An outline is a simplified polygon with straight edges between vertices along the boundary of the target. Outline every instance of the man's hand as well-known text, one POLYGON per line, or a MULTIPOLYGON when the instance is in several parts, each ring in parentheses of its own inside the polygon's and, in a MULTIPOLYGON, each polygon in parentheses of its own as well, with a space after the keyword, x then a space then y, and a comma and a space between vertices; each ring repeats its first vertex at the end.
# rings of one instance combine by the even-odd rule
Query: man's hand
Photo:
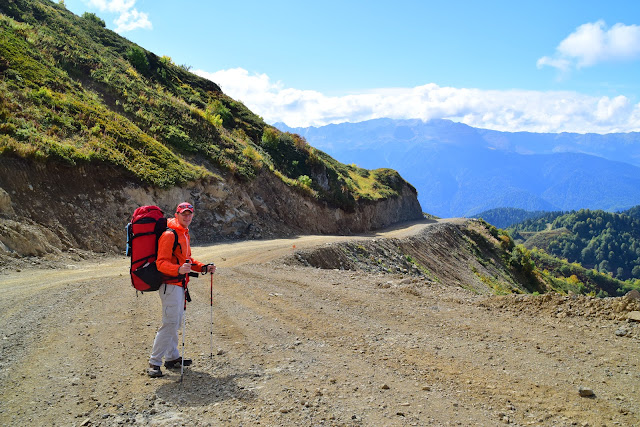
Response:
POLYGON ((180 266, 178 271, 180 275, 181 274, 188 274, 191 270, 191 265, 189 261, 186 261, 185 263, 180 266))
POLYGON ((208 273, 212 274, 215 273, 216 269, 216 268, 215 264, 206 264, 203 269, 203 273, 208 273))

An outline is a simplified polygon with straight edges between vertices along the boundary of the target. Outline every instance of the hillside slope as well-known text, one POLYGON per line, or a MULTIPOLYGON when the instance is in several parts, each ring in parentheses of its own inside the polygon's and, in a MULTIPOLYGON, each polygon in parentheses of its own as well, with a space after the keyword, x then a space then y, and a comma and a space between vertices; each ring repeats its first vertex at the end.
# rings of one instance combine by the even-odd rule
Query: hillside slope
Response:
POLYGON ((175 65, 170 58, 149 52, 103 27, 105 23, 91 13, 78 18, 64 8, 64 4, 41 0, 11 0, 0 3, 0 163, 0 214, 3 220, 0 232, 0 255, 40 255, 70 248, 99 251, 120 251, 124 227, 135 207, 142 204, 158 204, 169 214, 177 203, 185 199, 194 202, 197 212, 195 226, 202 225, 199 239, 256 237, 288 233, 354 233, 422 216, 415 189, 391 169, 368 170, 339 163, 295 134, 283 133, 270 126, 240 103, 226 96, 215 83, 191 74, 186 66, 175 65))

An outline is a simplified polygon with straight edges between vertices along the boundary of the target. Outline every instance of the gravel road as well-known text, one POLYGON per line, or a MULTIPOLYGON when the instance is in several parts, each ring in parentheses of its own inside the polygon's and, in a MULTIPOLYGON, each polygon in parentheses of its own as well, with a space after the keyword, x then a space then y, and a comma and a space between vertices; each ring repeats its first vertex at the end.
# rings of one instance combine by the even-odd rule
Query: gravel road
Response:
POLYGON ((49 269, 34 269, 0 274, 0 425, 33 425, 230 425, 332 425, 404 426, 439 425, 519 425, 578 426, 640 425, 640 334, 636 323, 601 317, 558 316, 551 310, 531 310, 531 299, 482 296, 451 284, 410 279, 400 275, 321 269, 286 264, 282 259, 298 250, 345 240, 411 236, 434 222, 405 225, 383 233, 354 237, 304 236, 294 239, 236 242, 194 248, 194 256, 202 261, 215 261, 219 268, 213 279, 213 307, 210 303, 210 275, 195 279, 189 287, 194 301, 187 306, 186 355, 195 360, 180 383, 180 371, 165 371, 165 377, 152 379, 145 375, 148 356, 160 317, 160 303, 157 294, 137 295, 130 285, 126 257, 103 257, 49 269), (411 288, 401 285, 411 280, 411 288))

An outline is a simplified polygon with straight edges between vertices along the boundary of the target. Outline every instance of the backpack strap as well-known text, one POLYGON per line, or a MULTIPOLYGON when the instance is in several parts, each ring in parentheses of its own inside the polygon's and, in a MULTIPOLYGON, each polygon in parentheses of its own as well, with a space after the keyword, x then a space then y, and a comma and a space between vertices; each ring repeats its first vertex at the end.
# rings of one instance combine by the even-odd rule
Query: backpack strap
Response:
POLYGON ((177 231, 169 227, 167 227, 165 231, 171 230, 170 231, 173 233, 174 237, 174 241, 172 249, 172 254, 173 254, 179 245, 182 251, 181 245, 179 244, 177 231))
MULTIPOLYGON (((180 246, 181 250, 182 250, 180 243, 179 243, 177 231, 169 227, 165 228, 165 232, 167 231, 171 231, 174 237, 174 242, 172 248, 172 257, 175 256, 174 254, 177 247, 180 246)), ((172 276, 165 276, 167 280, 168 279, 171 280, 180 279, 182 275, 179 275, 174 277, 172 276)), ((165 291, 166 293, 166 288, 165 291)))

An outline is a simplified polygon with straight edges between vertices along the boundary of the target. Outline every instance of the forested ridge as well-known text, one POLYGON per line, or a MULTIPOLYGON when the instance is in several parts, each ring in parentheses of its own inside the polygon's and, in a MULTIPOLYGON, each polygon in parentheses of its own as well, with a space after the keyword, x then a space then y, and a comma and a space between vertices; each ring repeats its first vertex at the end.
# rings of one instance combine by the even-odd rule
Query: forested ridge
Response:
POLYGON ((507 228, 515 224, 547 215, 549 212, 540 210, 536 211, 530 211, 518 208, 496 208, 480 212, 472 217, 482 219, 499 228, 507 228))
POLYGON ((637 207, 621 213, 613 213, 600 210, 584 209, 568 213, 552 212, 538 218, 526 220, 508 229, 515 240, 524 240, 526 246, 542 249, 552 255, 574 262, 580 263, 583 267, 605 273, 620 280, 640 279, 640 219, 635 215, 638 211, 637 207))

